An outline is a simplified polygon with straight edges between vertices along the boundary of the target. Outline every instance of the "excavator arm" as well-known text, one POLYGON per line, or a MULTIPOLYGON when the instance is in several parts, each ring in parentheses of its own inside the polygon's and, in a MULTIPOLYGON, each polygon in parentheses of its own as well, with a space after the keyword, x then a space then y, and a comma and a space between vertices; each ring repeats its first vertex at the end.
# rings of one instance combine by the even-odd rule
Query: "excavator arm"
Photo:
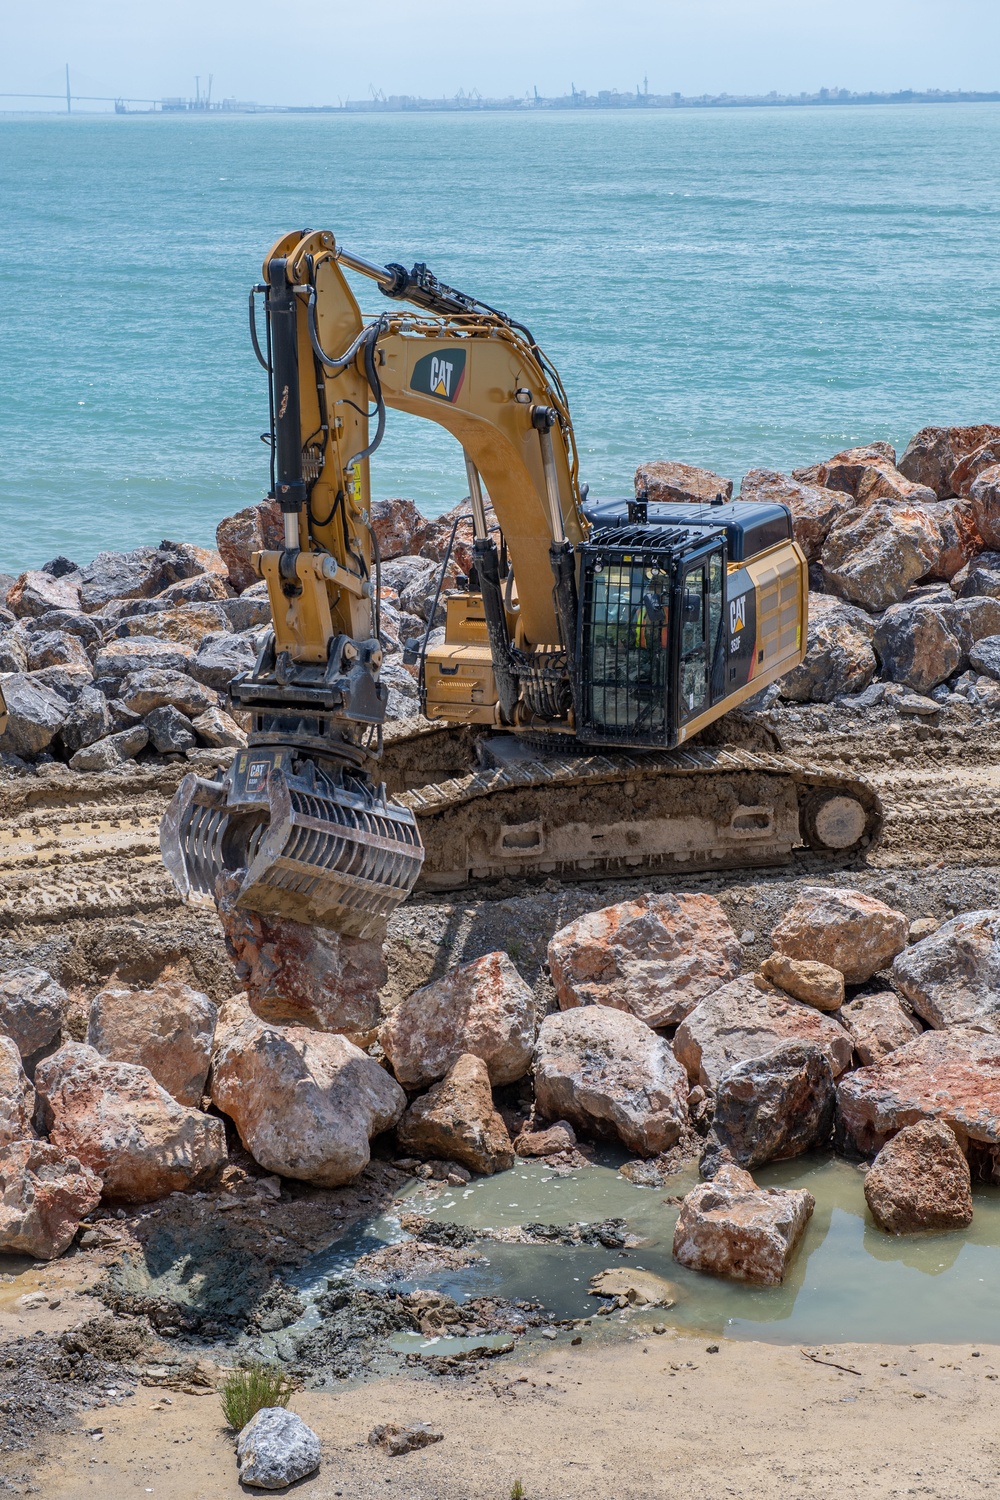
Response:
POLYGON ((378 542, 371 524, 369 459, 381 440, 389 407, 426 417, 451 431, 463 448, 470 491, 476 568, 500 722, 571 727, 576 616, 575 548, 585 537, 572 424, 560 380, 527 329, 496 310, 438 282, 424 267, 376 266, 341 249, 328 231, 287 234, 270 249, 250 301, 252 341, 269 380, 272 493, 283 511, 284 547, 255 554, 254 565, 267 584, 274 627, 254 669, 231 684, 231 699, 253 717, 249 747, 219 782, 186 776, 164 820, 160 847, 181 892, 211 896, 223 869, 241 871, 240 905, 353 933, 371 933, 408 894, 419 874, 423 851, 412 813, 391 803, 369 774, 379 755, 387 692, 380 679, 378 542), (417 312, 394 305, 366 322, 344 274, 345 266, 372 278, 390 303, 409 302, 417 312), (484 483, 500 526, 513 577, 502 577, 496 539, 488 527, 484 483), (263 345, 256 314, 263 298, 263 345))

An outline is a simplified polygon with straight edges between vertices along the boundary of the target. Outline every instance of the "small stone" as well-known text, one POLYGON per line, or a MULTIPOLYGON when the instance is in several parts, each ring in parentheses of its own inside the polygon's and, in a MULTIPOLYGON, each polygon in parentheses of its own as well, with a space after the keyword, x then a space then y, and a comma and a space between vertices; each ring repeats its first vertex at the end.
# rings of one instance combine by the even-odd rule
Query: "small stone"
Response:
POLYGON ((260 1409, 241 1431, 237 1440, 237 1458, 240 1482, 245 1485, 268 1490, 282 1489, 317 1471, 321 1460, 320 1438, 295 1414, 280 1406, 260 1409))
POLYGON ((367 1442, 373 1446, 381 1446, 392 1456, 399 1456, 444 1440, 444 1433, 426 1423, 416 1422, 403 1426, 396 1424, 379 1424, 370 1431, 367 1442))
POLYGON ((513 1143, 516 1156, 528 1158, 552 1155, 573 1149, 576 1145, 576 1134, 568 1121, 556 1121, 546 1129, 527 1132, 518 1135, 513 1143))
POLYGON ((972 647, 969 653, 969 661, 972 669, 989 677, 994 680, 1000 680, 1000 635, 991 635, 978 640, 972 647))
POLYGON ((774 985, 795 998, 824 1012, 836 1012, 843 1003, 845 991, 843 974, 837 969, 816 961, 790 958, 783 954, 774 954, 764 961, 759 972, 764 981, 774 985))
POLYGON ((909 945, 913 945, 934 933, 940 925, 938 920, 932 916, 926 916, 912 921, 908 929, 907 940, 909 945))
POLYGON ((894 700, 897 710, 901 713, 924 717, 936 714, 939 710, 939 705, 931 698, 911 692, 904 692, 894 700))
POLYGON ((615 1267, 598 1273, 591 1277, 588 1289, 590 1295, 620 1299, 623 1305, 646 1307, 673 1307, 681 1294, 675 1284, 657 1274, 637 1268, 633 1269, 615 1267))

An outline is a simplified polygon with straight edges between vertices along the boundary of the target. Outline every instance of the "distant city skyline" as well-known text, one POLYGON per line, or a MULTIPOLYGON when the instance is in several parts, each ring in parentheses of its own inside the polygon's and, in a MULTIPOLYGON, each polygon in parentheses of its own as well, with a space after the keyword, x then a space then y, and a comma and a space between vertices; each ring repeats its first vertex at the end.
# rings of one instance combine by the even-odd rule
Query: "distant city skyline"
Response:
MULTIPOLYGON (((438 98, 478 92, 493 97, 568 94, 570 90, 635 92, 647 77, 651 94, 813 94, 823 87, 861 92, 934 89, 990 92, 1000 86, 1000 7, 992 0, 756 0, 619 0, 611 11, 604 0, 547 0, 545 7, 472 9, 462 0, 382 0, 378 7, 317 9, 302 18, 255 0, 176 0, 168 7, 151 7, 137 0, 50 0, 45 7, 14 7, 5 18, 0 92, 61 95, 68 61, 74 94, 98 99, 135 98, 194 97, 213 74, 213 97, 295 105, 333 104, 378 93, 438 98)), ((53 108, 53 104, 25 99, 21 107, 53 108)))

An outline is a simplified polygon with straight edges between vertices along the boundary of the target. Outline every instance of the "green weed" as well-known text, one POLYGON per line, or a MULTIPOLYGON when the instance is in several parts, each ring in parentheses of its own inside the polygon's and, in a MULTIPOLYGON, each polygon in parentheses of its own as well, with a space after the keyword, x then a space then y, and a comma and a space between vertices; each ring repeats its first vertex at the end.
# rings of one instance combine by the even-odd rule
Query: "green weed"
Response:
POLYGON ((249 1361, 227 1375, 220 1388, 220 1397, 223 1413, 227 1423, 238 1434, 257 1412, 263 1408, 287 1406, 294 1385, 283 1371, 275 1366, 257 1361, 249 1361))
POLYGON ((510 1500, 525 1500, 525 1492, 522 1481, 518 1478, 513 1483, 510 1490, 510 1500))

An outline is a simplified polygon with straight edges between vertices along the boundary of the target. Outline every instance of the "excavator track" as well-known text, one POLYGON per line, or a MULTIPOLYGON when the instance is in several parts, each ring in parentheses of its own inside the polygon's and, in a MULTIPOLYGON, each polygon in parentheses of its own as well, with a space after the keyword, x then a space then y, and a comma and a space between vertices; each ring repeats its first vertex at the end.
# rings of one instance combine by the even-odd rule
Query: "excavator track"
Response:
MULTIPOLYGON (((755 753, 735 747, 681 749, 669 752, 575 756, 536 754, 522 759, 514 740, 515 756, 499 763, 417 785, 414 747, 420 743, 420 731, 399 734, 387 748, 386 769, 396 782, 394 795, 417 816, 427 855, 417 889, 449 889, 502 877, 551 876, 566 880, 598 879, 701 870, 773 866, 789 862, 798 846, 839 861, 872 849, 882 835, 883 813, 878 793, 862 776, 802 765, 783 755, 755 753)), ((468 741, 440 730, 427 733, 422 746, 425 770, 462 760, 468 741)), ((481 742, 488 762, 491 740, 481 742)))

